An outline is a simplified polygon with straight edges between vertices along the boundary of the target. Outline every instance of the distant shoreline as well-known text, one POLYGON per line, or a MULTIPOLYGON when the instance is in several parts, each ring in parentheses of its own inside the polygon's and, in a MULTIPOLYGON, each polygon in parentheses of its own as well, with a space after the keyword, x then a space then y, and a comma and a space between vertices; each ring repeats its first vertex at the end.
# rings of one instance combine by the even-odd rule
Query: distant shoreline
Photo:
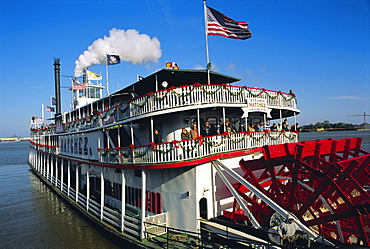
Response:
POLYGON ((29 141, 32 139, 29 137, 21 137, 17 138, 0 138, 0 143, 15 142, 25 141, 29 141))
POLYGON ((370 130, 370 129, 351 128, 321 128, 317 129, 303 129, 299 131, 302 132, 321 132, 338 131, 363 131, 370 130))

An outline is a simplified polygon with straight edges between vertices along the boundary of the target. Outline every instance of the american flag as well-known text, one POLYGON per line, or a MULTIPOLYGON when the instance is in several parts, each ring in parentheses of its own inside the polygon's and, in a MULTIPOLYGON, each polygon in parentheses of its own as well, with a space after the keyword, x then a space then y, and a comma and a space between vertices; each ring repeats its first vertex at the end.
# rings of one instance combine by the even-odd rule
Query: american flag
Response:
POLYGON ((48 106, 46 108, 46 112, 55 112, 55 108, 48 106))
POLYGON ((251 33, 249 29, 248 23, 244 22, 238 22, 211 8, 207 6, 207 35, 218 35, 223 36, 228 38, 239 39, 243 39, 241 40, 247 39, 251 37, 251 33))
POLYGON ((72 90, 84 90, 86 89, 86 85, 82 83, 79 83, 77 80, 73 79, 72 80, 72 90))

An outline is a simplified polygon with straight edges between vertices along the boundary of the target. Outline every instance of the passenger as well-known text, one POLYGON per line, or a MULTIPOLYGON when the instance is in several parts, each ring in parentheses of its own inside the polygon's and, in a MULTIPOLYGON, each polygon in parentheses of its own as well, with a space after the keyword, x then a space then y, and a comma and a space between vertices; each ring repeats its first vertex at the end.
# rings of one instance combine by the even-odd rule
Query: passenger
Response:
MULTIPOLYGON (((189 157, 190 153, 189 154, 190 149, 188 147, 191 142, 189 141, 184 141, 186 142, 182 142, 182 146, 181 146, 183 150, 183 155, 184 159, 189 157)), ((181 139, 182 141, 191 139, 191 134, 186 128, 182 128, 181 139)))
POLYGON ((294 220, 293 216, 289 214, 286 219, 286 221, 284 221, 280 224, 278 228, 278 232, 282 240, 282 244, 285 245, 292 245, 296 246, 296 240, 302 237, 303 236, 299 236, 298 232, 300 231, 301 233, 306 234, 306 232, 302 231, 294 221, 294 220))
POLYGON ((270 126, 267 120, 264 127, 265 130, 270 130, 270 126))
POLYGON ((271 127, 271 131, 277 131, 278 129, 277 125, 275 124, 277 123, 273 123, 273 126, 271 127))
POLYGON ((257 132, 263 131, 263 125, 261 122, 260 124, 258 123, 256 124, 255 125, 255 131, 259 131, 257 132))
POLYGON ((291 126, 290 130, 293 132, 299 131, 298 130, 298 123, 296 123, 296 124, 291 126))
POLYGON ((203 127, 202 125, 201 134, 204 138, 205 137, 215 135, 214 129, 213 128, 210 124, 209 121, 205 121, 203 127))
POLYGON ((194 139, 198 138, 198 132, 197 125, 198 124, 194 123, 193 124, 190 131, 191 139, 194 139))
POLYGON ((249 126, 248 129, 249 131, 254 132, 255 130, 255 125, 253 124, 249 126))
POLYGON ((263 131, 264 130, 264 126, 263 122, 260 122, 259 127, 259 131, 263 131))
POLYGON ((221 134, 225 133, 225 131, 228 133, 236 133, 236 129, 231 125, 229 120, 226 120, 225 122, 225 126, 221 126, 221 134))
POLYGON ((284 119, 284 122, 282 124, 282 129, 285 131, 289 131, 289 125, 287 119, 284 119))
POLYGON ((159 133, 159 131, 160 130, 156 129, 154 131, 154 142, 155 144, 162 143, 162 141, 161 137, 159 133))
POLYGON ((182 140, 186 140, 191 139, 191 135, 189 131, 185 128, 182 128, 181 139, 182 140))

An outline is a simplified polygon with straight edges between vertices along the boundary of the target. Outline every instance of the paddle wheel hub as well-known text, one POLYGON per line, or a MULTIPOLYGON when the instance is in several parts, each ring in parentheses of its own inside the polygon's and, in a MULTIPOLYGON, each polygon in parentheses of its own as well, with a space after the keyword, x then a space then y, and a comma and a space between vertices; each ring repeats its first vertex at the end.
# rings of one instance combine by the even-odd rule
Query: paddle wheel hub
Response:
MULTIPOLYGON (((292 213, 306 226, 318 234, 335 243, 343 243, 370 246, 370 197, 369 193, 370 187, 370 153, 361 150, 362 138, 351 138, 339 140, 322 140, 267 146, 263 148, 264 155, 263 159, 252 161, 241 161, 240 165, 244 173, 243 177, 271 200, 288 212, 292 213)), ((278 224, 281 219, 269 205, 244 185, 236 182, 233 186, 239 195, 246 201, 248 209, 263 227, 268 228, 278 224)), ((224 215, 236 221, 243 220, 248 223, 249 219, 235 200, 232 212, 224 211, 224 215)))

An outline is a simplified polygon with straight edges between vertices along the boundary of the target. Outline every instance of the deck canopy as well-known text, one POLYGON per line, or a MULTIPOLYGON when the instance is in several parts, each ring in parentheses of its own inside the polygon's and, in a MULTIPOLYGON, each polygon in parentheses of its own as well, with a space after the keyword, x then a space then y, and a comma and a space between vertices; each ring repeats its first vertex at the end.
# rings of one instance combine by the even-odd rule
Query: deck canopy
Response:
MULTIPOLYGON (((162 82, 166 81, 168 84, 166 88, 171 87, 177 87, 181 86, 192 85, 196 83, 204 84, 208 84, 207 70, 189 70, 171 69, 165 68, 161 70, 140 80, 137 82, 117 92, 112 95, 123 95, 126 93, 134 93, 140 96, 148 93, 153 92, 164 89, 162 82)), ((240 79, 218 73, 210 71, 210 84, 230 84, 234 82, 239 81, 240 79)))

